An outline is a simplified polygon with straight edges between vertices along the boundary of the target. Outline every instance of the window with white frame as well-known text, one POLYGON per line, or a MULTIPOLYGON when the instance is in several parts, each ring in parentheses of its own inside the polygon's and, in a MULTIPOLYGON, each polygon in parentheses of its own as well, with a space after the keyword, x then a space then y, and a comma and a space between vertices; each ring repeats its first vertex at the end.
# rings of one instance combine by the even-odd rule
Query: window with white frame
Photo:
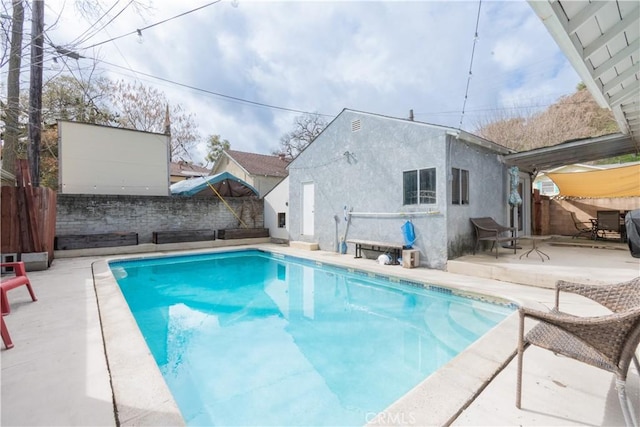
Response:
POLYGON ((469 204, 469 171, 467 170, 456 168, 452 168, 452 204, 464 205, 469 204))
POLYGON ((403 172, 403 205, 432 204, 436 203, 436 168, 428 168, 424 169, 407 171, 403 172))

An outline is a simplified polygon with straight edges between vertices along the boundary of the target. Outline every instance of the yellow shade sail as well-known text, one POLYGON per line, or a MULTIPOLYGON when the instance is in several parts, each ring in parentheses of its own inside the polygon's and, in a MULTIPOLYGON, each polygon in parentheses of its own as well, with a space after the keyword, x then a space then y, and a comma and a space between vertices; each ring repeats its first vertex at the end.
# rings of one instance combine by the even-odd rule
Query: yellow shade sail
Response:
POLYGON ((640 164, 603 170, 583 172, 565 173, 551 173, 547 175, 556 185, 559 189, 561 196, 567 196, 591 198, 599 198, 622 197, 640 196, 640 164))

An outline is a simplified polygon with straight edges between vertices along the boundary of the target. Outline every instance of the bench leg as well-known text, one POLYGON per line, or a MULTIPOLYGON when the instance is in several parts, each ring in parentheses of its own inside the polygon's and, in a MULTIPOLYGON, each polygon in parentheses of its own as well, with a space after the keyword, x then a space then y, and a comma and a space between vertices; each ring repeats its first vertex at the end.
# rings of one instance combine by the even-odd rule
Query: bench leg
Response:
POLYGON ((356 244, 355 249, 355 257, 353 258, 361 258, 362 256, 362 248, 360 244, 356 244))

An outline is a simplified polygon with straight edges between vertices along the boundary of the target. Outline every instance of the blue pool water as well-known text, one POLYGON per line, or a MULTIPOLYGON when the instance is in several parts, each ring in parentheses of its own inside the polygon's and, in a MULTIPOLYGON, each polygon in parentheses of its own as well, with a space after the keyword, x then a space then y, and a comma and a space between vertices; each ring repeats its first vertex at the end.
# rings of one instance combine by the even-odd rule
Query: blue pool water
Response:
POLYGON ((192 425, 254 425, 303 426, 314 425, 363 425, 494 326, 513 311, 511 307, 461 297, 444 288, 412 286, 407 282, 255 250, 113 262, 110 267, 187 424, 192 425))

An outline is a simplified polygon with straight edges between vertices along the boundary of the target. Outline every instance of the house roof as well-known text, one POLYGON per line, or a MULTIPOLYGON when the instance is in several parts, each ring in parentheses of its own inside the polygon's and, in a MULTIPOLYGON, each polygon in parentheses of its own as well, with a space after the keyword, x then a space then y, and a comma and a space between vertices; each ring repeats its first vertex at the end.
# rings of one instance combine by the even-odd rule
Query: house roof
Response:
MULTIPOLYGON (((530 6, 536 13, 583 81, 600 106, 611 109, 622 133, 630 138, 631 143, 624 139, 609 144, 611 151, 622 151, 612 145, 622 145, 631 150, 622 154, 627 154, 640 151, 640 64, 639 60, 640 42, 640 2, 616 0, 611 1, 529 0, 530 6)), ((603 158, 616 156, 605 151, 603 158)))
POLYGON ((201 196, 205 195, 215 197, 217 193, 224 197, 236 197, 259 196, 258 191, 252 186, 228 172, 224 172, 214 175, 194 178, 177 182, 170 186, 170 191, 172 195, 190 196, 201 196), (215 188, 216 192, 210 189, 215 188))
MULTIPOLYGON (((329 128, 339 117, 346 113, 354 113, 360 115, 365 115, 395 121, 399 121, 413 124, 419 126, 442 130, 445 133, 458 139, 483 147, 501 155, 509 154, 514 152, 513 150, 491 141, 462 130, 446 126, 417 121, 409 118, 401 118, 361 111, 344 108, 325 128, 329 128)), ((322 134, 323 130, 317 138, 322 134)), ((295 162, 296 158, 291 162, 295 162)))
POLYGON ((226 150, 224 154, 244 169, 248 174, 256 176, 263 176, 286 177, 288 174, 287 167, 290 161, 279 156, 258 154, 233 150, 226 150))
POLYGON ((209 174, 211 170, 188 162, 180 161, 178 162, 170 162, 170 175, 175 176, 183 176, 189 178, 194 177, 205 176, 209 174))

